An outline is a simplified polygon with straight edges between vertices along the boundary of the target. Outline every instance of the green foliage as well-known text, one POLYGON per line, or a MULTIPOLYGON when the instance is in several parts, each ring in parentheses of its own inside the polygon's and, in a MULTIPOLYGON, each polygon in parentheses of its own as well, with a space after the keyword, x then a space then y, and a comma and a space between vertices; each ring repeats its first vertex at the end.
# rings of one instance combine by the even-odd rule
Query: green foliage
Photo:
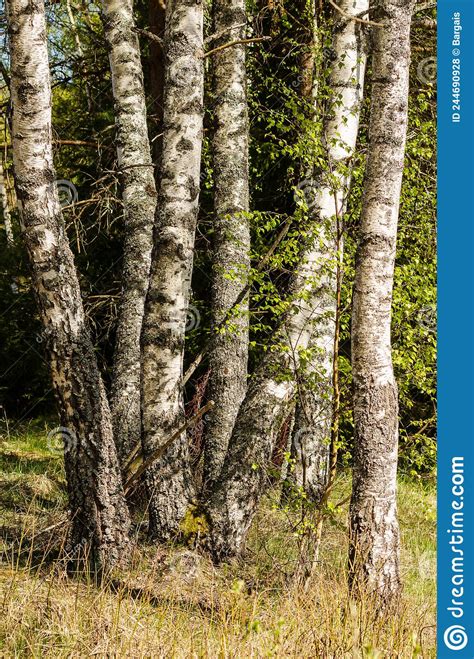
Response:
MULTIPOLYGON (((328 65, 331 61, 331 22, 325 9, 320 16, 317 46, 311 44, 309 13, 311 2, 270 4, 265 10, 249 1, 253 35, 271 35, 271 41, 249 44, 247 54, 250 133, 250 170, 251 212, 247 214, 252 236, 250 283, 250 369, 255 369, 292 301, 286 288, 312 230, 303 185, 312 166, 329 181, 331 176, 321 135, 325 113, 330 111, 331 90, 327 86, 328 65), (318 73, 318 110, 315 115, 311 100, 301 96, 301 56, 313 52, 318 73), (274 244, 286 226, 285 237, 274 244)), ((64 209, 69 235, 76 258, 86 307, 102 367, 107 381, 113 349, 115 321, 120 290, 121 247, 123 239, 121 184, 115 157, 113 103, 108 62, 97 3, 75 3, 84 10, 75 14, 74 30, 64 3, 53 3, 48 10, 52 78, 56 176, 75 185, 79 202, 64 209), (78 53, 77 36, 84 55, 78 53)), ((401 469, 412 475, 433 473, 435 463, 435 342, 434 309, 436 298, 435 170, 435 95, 433 87, 416 79, 417 57, 416 53, 410 97, 410 120, 400 212, 400 222, 393 302, 393 360, 400 392, 401 469)), ((30 289, 26 259, 21 243, 17 216, 13 216, 17 244, 14 250, 6 250, 4 231, 0 236, 0 257, 2 309, 0 320, 0 401, 9 415, 34 414, 52 406, 48 374, 43 358, 41 341, 35 341, 40 329, 30 289)), ((368 135, 369 101, 366 93, 356 154, 350 165, 353 179, 344 227, 345 244, 339 365, 341 385, 341 461, 350 464, 353 441, 351 406, 350 327, 352 288, 368 135)), ((194 260, 192 304, 199 319, 186 335, 186 364, 190 363, 209 340, 209 311, 213 229, 213 166, 210 139, 214 122, 212 77, 207 74, 199 223, 194 260)), ((416 29, 413 35, 420 53, 430 45, 430 38, 416 29)), ((147 26, 147 2, 136 4, 137 24, 147 26)), ((149 83, 148 43, 144 38, 142 48, 147 92, 149 83)), ((221 331, 235 332, 238 307, 221 331)), ((208 367, 205 359, 194 377, 199 378, 208 367)), ((238 263, 228 277, 241 278, 238 263)), ((5 159, 5 169, 11 173, 11 153, 5 159)), ((150 121, 150 136, 155 137, 157 127, 150 121)), ((194 382, 189 381, 187 395, 192 397, 194 382)), ((302 354, 303 366, 314 355, 302 354)))

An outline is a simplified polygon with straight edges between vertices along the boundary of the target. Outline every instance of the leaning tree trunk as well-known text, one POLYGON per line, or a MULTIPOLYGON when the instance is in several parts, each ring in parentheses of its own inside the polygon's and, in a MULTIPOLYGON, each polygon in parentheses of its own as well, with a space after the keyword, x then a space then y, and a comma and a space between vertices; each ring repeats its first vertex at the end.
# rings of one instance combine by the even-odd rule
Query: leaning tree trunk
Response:
POLYGON ((267 479, 267 469, 281 424, 288 415, 295 389, 295 374, 299 365, 301 351, 306 350, 310 338, 313 309, 307 298, 312 303, 313 284, 312 277, 316 264, 308 255, 292 285, 292 293, 296 300, 271 349, 267 353, 250 382, 247 393, 238 413, 224 465, 211 493, 210 500, 205 503, 205 512, 210 528, 210 535, 205 541, 216 562, 240 553, 267 479))
POLYGON ((32 282, 48 347, 54 389, 59 405, 62 427, 53 432, 64 439, 66 473, 71 515, 71 548, 78 553, 90 549, 92 560, 102 568, 111 565, 123 556, 129 544, 128 536, 130 523, 114 442, 109 407, 85 320, 78 280, 62 217, 56 186, 52 150, 51 96, 44 7, 44 0, 8 0, 7 5, 12 77, 11 90, 13 113, 12 133, 16 190, 20 206, 22 227, 32 271, 32 282))
MULTIPOLYGON (((308 206, 310 220, 317 224, 320 239, 314 243, 315 253, 319 247, 317 280, 318 290, 317 307, 309 346, 311 355, 299 377, 298 395, 292 439, 296 481, 315 502, 320 500, 328 481, 330 441, 334 399, 333 367, 336 359, 335 348, 338 279, 343 247, 342 223, 351 181, 350 163, 356 144, 364 83, 367 39, 362 25, 336 13, 332 52, 337 56, 331 66, 328 84, 332 94, 327 109, 327 116, 322 129, 322 139, 326 154, 326 171, 318 175, 314 172, 299 184, 308 206)), ((369 8, 369 0, 343 0, 340 6, 347 16, 363 15, 369 8)), ((313 92, 314 104, 318 95, 313 92)))
POLYGON ((108 46, 114 98, 117 133, 116 139, 118 164, 123 186, 122 192, 125 230, 122 281, 122 295, 118 321, 110 401, 113 421, 115 440, 120 455, 123 461, 134 445, 140 441, 141 427, 140 396, 140 339, 151 259, 152 235, 156 202, 156 190, 148 136, 146 107, 138 37, 134 29, 133 0, 103 0, 103 11, 105 34, 108 46))
MULTIPOLYGON (((149 291, 147 296, 143 331, 142 380, 143 446, 146 456, 159 447, 183 423, 184 415, 182 387, 183 356, 200 185, 200 165, 203 123, 203 5, 189 0, 168 0, 166 7, 165 53, 166 63, 162 164, 149 291)), ((170 538, 177 531, 192 492, 186 433, 182 433, 181 438, 171 445, 161 459, 148 470, 146 479, 150 497, 150 535, 160 539, 170 538)))
MULTIPOLYGON (((203 474, 204 493, 210 491, 223 463, 236 417, 247 387, 248 333, 248 297, 234 310, 228 322, 223 324, 248 277, 250 242, 249 222, 246 216, 249 205, 248 160, 248 121, 246 91, 245 45, 237 45, 218 52, 213 56, 215 101, 214 108, 216 125, 213 141, 214 181, 214 241, 211 320, 214 333, 209 360, 210 369, 209 394, 215 405, 206 425, 203 474)), ((245 37, 246 15, 244 0, 214 0, 214 32, 223 35, 212 45, 217 46, 245 37)))
POLYGON ((374 31, 373 65, 369 148, 362 206, 361 227, 356 262, 352 318, 352 367, 354 386, 355 451, 352 496, 350 511, 350 582, 353 588, 367 588, 388 600, 399 592, 400 586, 399 561, 399 530, 397 517, 396 486, 398 435, 398 410, 397 389, 391 358, 391 305, 396 247, 397 227, 407 125, 410 52, 410 26, 414 0, 382 0, 377 8, 377 20, 385 26, 374 31))
MULTIPOLYGON (((330 388, 335 323, 337 236, 337 217, 343 207, 347 193, 347 162, 351 158, 356 142, 365 59, 363 44, 362 25, 349 20, 337 23, 334 33, 334 48, 337 58, 331 71, 331 85, 339 94, 342 102, 335 103, 324 130, 328 153, 328 171, 317 182, 311 181, 302 188, 311 210, 311 238, 290 288, 293 301, 290 312, 276 344, 266 355, 249 385, 247 394, 238 414, 225 463, 206 510, 210 527, 210 549, 217 561, 239 553, 243 547, 247 532, 256 510, 266 479, 265 471, 272 453, 275 438, 281 423, 287 414, 296 390, 296 375, 300 365, 300 354, 307 350, 310 337, 329 357, 319 363, 331 365, 327 376, 330 388)), ((311 441, 319 450, 328 428, 327 419, 322 430, 318 419, 318 432, 311 435, 311 441)), ((359 3, 346 9, 355 15, 367 8, 367 0, 359 3)), ((326 405, 326 401, 320 401, 319 407, 326 405)), ((319 471, 315 471, 319 483, 319 471)), ((307 442, 308 435, 301 438, 307 442)))

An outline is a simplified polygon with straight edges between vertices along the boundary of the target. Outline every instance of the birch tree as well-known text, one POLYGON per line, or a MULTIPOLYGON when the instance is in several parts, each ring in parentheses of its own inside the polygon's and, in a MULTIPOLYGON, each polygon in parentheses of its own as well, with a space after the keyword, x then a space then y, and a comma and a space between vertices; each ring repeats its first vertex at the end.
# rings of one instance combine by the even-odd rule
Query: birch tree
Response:
MULTIPOLYGON (((183 423, 184 413, 182 389, 183 353, 192 268, 194 243, 200 185, 200 167, 203 125, 203 5, 189 0, 170 0, 166 6, 165 55, 166 67, 164 97, 164 127, 161 174, 149 289, 147 295, 143 330, 142 381, 143 445, 145 455, 149 455, 166 441, 183 423)), ((188 465, 186 433, 182 433, 181 437, 168 448, 162 458, 149 469, 146 477, 150 498, 150 534, 156 538, 167 539, 176 533, 193 490, 188 465)))
POLYGON ((147 117, 138 37, 134 29, 133 0, 103 0, 104 28, 108 46, 114 98, 117 133, 116 139, 118 165, 123 184, 122 193, 125 228, 123 257, 122 294, 118 321, 111 393, 111 406, 116 444, 122 459, 126 457, 134 445, 140 441, 141 427, 140 396, 140 340, 151 259, 152 233, 156 203, 156 192, 147 126, 147 117))
POLYGON ((7 5, 11 66, 11 95, 13 110, 12 134, 15 182, 21 214, 22 229, 31 267, 32 283, 48 348, 53 385, 59 408, 62 426, 54 431, 64 440, 65 464, 71 519, 71 553, 90 548, 92 561, 103 568, 114 563, 124 556, 129 543, 128 537, 130 522, 122 487, 120 471, 113 437, 110 411, 84 315, 80 290, 73 257, 66 234, 56 187, 52 148, 51 93, 46 35, 44 0, 8 0, 7 5))
MULTIPOLYGON (((313 244, 318 267, 316 284, 318 292, 309 347, 311 356, 299 378, 298 395, 293 432, 293 450, 295 458, 296 481, 315 501, 319 501, 327 483, 331 430, 333 418, 336 348, 337 291, 340 284, 343 244, 343 221, 351 180, 351 161, 356 145, 365 74, 367 41, 366 28, 350 18, 368 13, 369 0, 344 0, 335 16, 333 51, 337 57, 331 66, 328 82, 331 96, 327 105, 322 131, 325 171, 320 174, 315 168, 299 186, 308 206, 310 221, 316 225, 318 237, 313 244)), ((316 119, 318 95, 314 85, 311 91, 316 119)))
POLYGON ((10 247, 14 245, 14 238, 11 215, 9 207, 8 196, 5 180, 3 165, 2 161, 0 159, 0 203, 3 215, 3 220, 7 242, 7 246, 10 247))
MULTIPOLYGON (((354 151, 358 129, 361 92, 365 67, 363 25, 348 18, 336 22, 333 45, 336 57, 331 70, 330 83, 339 101, 333 104, 324 129, 329 171, 318 179, 316 187, 311 180, 306 191, 311 210, 310 239, 290 286, 289 311, 275 343, 265 357, 249 384, 248 391, 237 417, 226 460, 207 507, 207 513, 210 526, 210 549, 216 559, 221 560, 241 551, 265 483, 265 472, 281 422, 287 415, 296 391, 296 374, 300 366, 300 356, 307 350, 311 336, 324 357, 317 355, 330 385, 334 355, 335 265, 337 254, 337 220, 345 201, 348 186, 347 165, 354 151)), ((322 425, 319 419, 316 432, 303 439, 312 441, 307 450, 321 451, 321 444, 328 431, 327 416, 322 425)), ((367 10, 367 0, 348 2, 345 10, 352 17, 367 10)), ((318 412, 328 406, 326 400, 315 399, 318 412)), ((318 488, 321 479, 319 462, 314 472, 318 488)))
MULTIPOLYGON (((235 420, 247 387, 248 335, 248 296, 238 306, 227 324, 221 325, 247 281, 249 262, 250 240, 249 224, 245 213, 249 208, 248 157, 248 121, 246 91, 246 45, 240 44, 217 52, 213 55, 215 131, 213 138, 214 187, 214 240, 211 321, 214 334, 209 359, 210 370, 209 395, 216 404, 206 424, 203 477, 204 489, 210 490, 222 467, 235 420)), ((214 34, 221 35, 212 45, 217 48, 224 43, 244 38, 246 26, 245 0, 214 0, 214 34)))
POLYGON ((398 398, 391 357, 391 306, 399 208, 407 124, 410 52, 410 24, 414 4, 412 0, 382 0, 377 9, 377 18, 385 27, 375 29, 373 44, 373 69, 368 159, 364 187, 360 233, 356 261, 352 317, 352 365, 354 388, 355 453, 350 520, 350 580, 353 587, 365 587, 388 599, 400 590, 399 531, 397 516, 396 489, 398 435, 398 398))

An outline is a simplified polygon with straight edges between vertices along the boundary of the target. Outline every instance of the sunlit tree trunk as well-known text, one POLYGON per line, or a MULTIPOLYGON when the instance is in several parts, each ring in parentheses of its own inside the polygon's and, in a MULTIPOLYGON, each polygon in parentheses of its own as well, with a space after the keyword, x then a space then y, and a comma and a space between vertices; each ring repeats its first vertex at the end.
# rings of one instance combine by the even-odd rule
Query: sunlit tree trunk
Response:
POLYGON ((49 353, 53 385, 59 407, 62 427, 55 431, 64 440, 66 473, 71 517, 71 554, 90 550, 93 561, 101 567, 107 567, 123 557, 129 544, 128 536, 130 523, 113 436, 110 411, 85 320, 78 280, 62 217, 56 186, 52 152, 51 93, 43 0, 9 0, 7 5, 11 63, 11 91, 13 111, 12 133, 16 190, 20 208, 23 234, 31 266, 32 286, 35 293, 49 353))
POLYGON ((382 0, 376 9, 376 19, 385 26, 374 30, 370 136, 354 287, 352 319, 352 366, 354 390, 355 453, 352 497, 350 509, 350 581, 354 588, 368 588, 385 598, 393 597, 400 589, 399 543, 396 495, 398 432, 398 398, 391 357, 391 306, 399 208, 407 124, 410 52, 410 26, 414 0, 382 0))
MULTIPOLYGON (((318 263, 317 278, 318 295, 309 347, 312 355, 299 377, 298 396, 293 433, 293 447, 296 481, 317 502, 327 485, 331 428, 333 416, 333 369, 335 356, 335 337, 337 304, 338 268, 342 256, 343 242, 342 224, 351 180, 351 160, 356 144, 363 91, 366 60, 366 36, 362 25, 336 13, 332 52, 335 58, 331 65, 328 84, 332 94, 326 109, 327 117, 323 123, 322 138, 326 153, 326 171, 321 174, 314 171, 299 185, 308 206, 310 219, 318 226, 319 239, 314 244, 315 257, 318 263)), ((350 16, 363 15, 369 8, 369 0, 344 0, 339 7, 350 16)), ((317 95, 312 87, 313 103, 317 103, 317 95)))
MULTIPOLYGON (((301 188, 311 212, 311 239, 290 288, 293 302, 276 347, 266 354, 261 365, 249 384, 248 391, 238 414, 225 463, 207 508, 210 527, 210 549, 217 561, 236 554, 242 550, 247 532, 256 510, 265 482, 265 470, 271 455, 276 435, 296 390, 296 374, 300 366, 300 354, 308 348, 309 340, 313 335, 313 345, 319 349, 317 357, 324 371, 325 385, 322 393, 312 394, 312 418, 327 408, 327 393, 331 388, 331 381, 335 324, 337 236, 337 217, 343 208, 348 189, 347 164, 353 153, 357 136, 365 60, 361 25, 348 19, 337 23, 334 33, 334 50, 337 55, 331 70, 331 84, 338 101, 333 103, 324 130, 329 169, 316 179, 303 182, 301 188)), ((325 480, 327 457, 327 444, 322 445, 330 428, 330 415, 317 420, 317 433, 309 433, 301 439, 312 442, 307 451, 317 450, 326 453, 318 463, 325 466, 313 470, 319 489, 322 471, 325 480)), ((354 16, 367 9, 367 0, 361 0, 344 8, 354 16)))
POLYGON ((206 509, 211 534, 206 542, 215 560, 219 561, 239 553, 243 547, 247 531, 255 513, 267 478, 266 471, 281 424, 287 416, 295 390, 295 373, 299 365, 301 351, 307 348, 311 332, 312 307, 303 298, 313 290, 312 277, 315 264, 309 257, 301 266, 293 287, 293 293, 298 297, 298 301, 277 336, 272 350, 268 351, 249 383, 247 393, 238 413, 226 458, 219 477, 216 482, 206 509))
MULTIPOLYGON (((142 341, 143 345, 142 380, 143 444, 145 455, 157 448, 182 424, 184 416, 182 389, 183 354, 193 258, 194 242, 200 185, 200 167, 203 121, 203 5, 189 0, 170 0, 166 6, 165 54, 166 66, 164 101, 164 128, 161 175, 149 290, 147 296, 142 341)), ((146 479, 150 497, 150 534, 161 539, 167 539, 177 531, 193 488, 188 463, 188 450, 185 433, 167 449, 163 457, 148 470, 146 479)))
POLYGON ((0 202, 2 210, 3 216, 3 220, 7 241, 7 245, 10 247, 14 245, 14 237, 11 217, 8 200, 7 189, 6 189, 4 172, 2 163, 0 160, 0 202))
POLYGON ((122 295, 118 320, 111 392, 111 406, 116 444, 123 460, 134 445, 140 441, 141 425, 140 400, 140 339, 151 258, 152 233, 156 203, 156 191, 148 137, 146 108, 138 38, 134 29, 133 0, 103 0, 104 27, 108 46, 114 98, 117 133, 116 137, 118 165, 122 180, 122 192, 125 230, 124 239, 122 283, 122 295))
MULTIPOLYGON (((249 222, 245 214, 249 206, 248 169, 248 121, 246 91, 245 45, 237 45, 220 51, 213 56, 215 130, 213 138, 214 184, 214 239, 211 313, 214 332, 209 359, 210 370, 209 396, 216 403, 206 425, 203 477, 204 491, 210 490, 221 469, 236 417, 247 387, 248 333, 248 297, 234 310, 228 323, 222 323, 246 282, 249 264, 250 238, 249 222)), ((244 37, 246 26, 245 0, 214 0, 214 32, 223 35, 213 43, 213 47, 244 37)))

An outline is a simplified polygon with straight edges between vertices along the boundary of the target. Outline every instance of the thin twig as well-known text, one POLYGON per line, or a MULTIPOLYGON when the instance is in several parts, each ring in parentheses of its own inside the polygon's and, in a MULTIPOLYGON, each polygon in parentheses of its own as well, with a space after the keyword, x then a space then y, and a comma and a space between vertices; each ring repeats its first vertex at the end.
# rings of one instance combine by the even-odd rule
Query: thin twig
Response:
POLYGON ((230 31, 241 28, 246 26, 247 24, 245 21, 244 23, 233 25, 212 34, 204 39, 204 46, 220 38, 230 31))
MULTIPOLYGON (((132 461, 131 468, 136 464, 138 467, 135 472, 125 479, 124 490, 125 494, 129 494, 133 487, 144 472, 156 461, 162 456, 169 446, 187 430, 191 427, 208 411, 216 404, 211 399, 205 406, 200 409, 198 413, 185 423, 166 440, 164 444, 154 451, 143 461, 141 456, 132 461)), ((140 446, 134 449, 134 453, 140 452, 140 446)), ((126 463, 131 463, 129 458, 126 463)))
POLYGON ((157 35, 152 32, 148 30, 136 27, 132 30, 161 45, 162 47, 163 45, 163 39, 157 35))
POLYGON ((252 43, 271 40, 273 38, 270 36, 263 36, 259 37, 242 39, 235 40, 222 45, 208 51, 203 54, 202 58, 205 58, 217 52, 233 46, 235 45, 252 43))

